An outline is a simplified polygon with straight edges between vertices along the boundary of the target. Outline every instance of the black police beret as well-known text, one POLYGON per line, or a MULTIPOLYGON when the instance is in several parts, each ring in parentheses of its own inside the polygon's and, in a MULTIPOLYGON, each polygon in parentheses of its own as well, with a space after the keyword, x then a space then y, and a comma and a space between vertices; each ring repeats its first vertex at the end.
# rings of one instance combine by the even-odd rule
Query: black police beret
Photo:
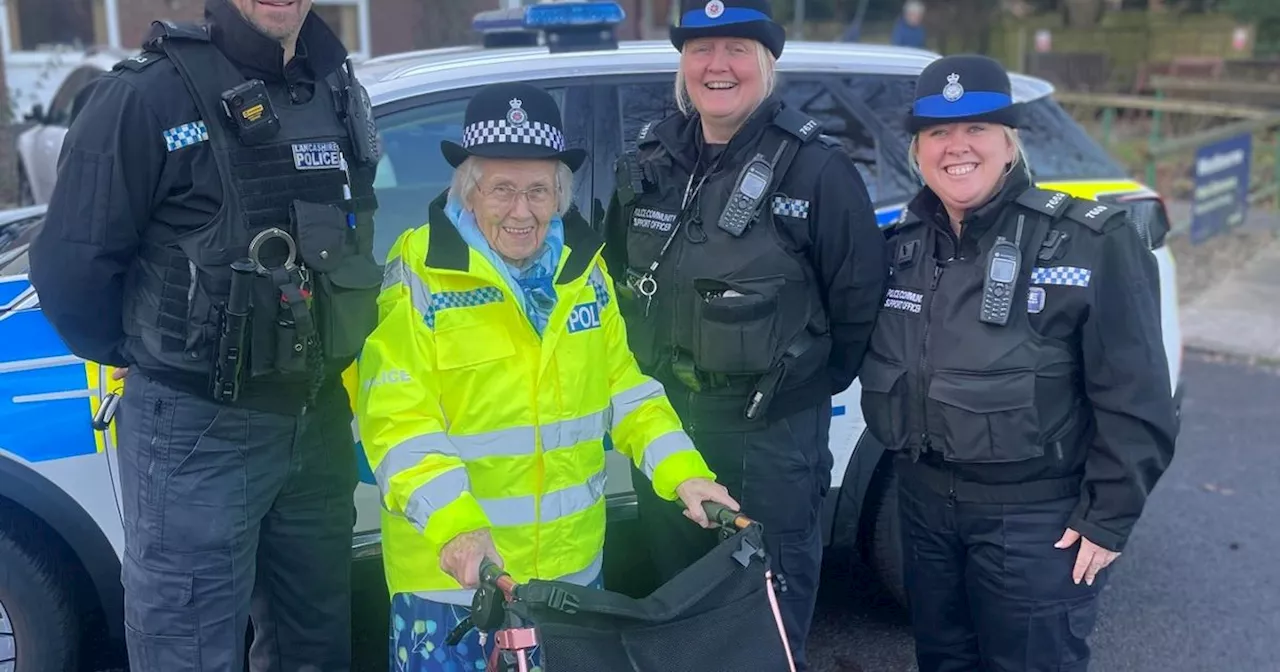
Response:
POLYGON ((575 172, 587 158, 585 150, 567 148, 560 110, 553 97, 545 91, 533 85, 518 82, 493 84, 480 90, 470 100, 465 111, 461 145, 447 140, 441 142, 441 151, 448 162, 456 168, 469 156, 512 159, 552 159, 561 161, 575 172))
POLYGON ((777 58, 781 56, 785 42, 785 29, 773 20, 770 0, 683 0, 678 24, 670 28, 670 39, 677 50, 681 50, 686 40, 705 37, 735 37, 755 40, 761 43, 777 58))
POLYGON ((956 55, 941 58, 928 65, 918 78, 913 106, 907 124, 909 132, 914 134, 929 126, 967 121, 983 121, 1017 127, 1020 107, 1013 102, 1009 76, 1001 64, 993 59, 979 55, 956 55))

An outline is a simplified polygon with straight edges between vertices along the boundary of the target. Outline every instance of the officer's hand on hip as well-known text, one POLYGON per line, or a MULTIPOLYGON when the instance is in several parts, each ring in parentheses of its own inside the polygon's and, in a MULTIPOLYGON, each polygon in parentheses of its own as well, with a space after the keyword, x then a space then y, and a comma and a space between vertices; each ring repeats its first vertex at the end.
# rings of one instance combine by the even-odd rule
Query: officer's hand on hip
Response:
POLYGON ((1068 528, 1060 540, 1055 544, 1055 548, 1064 549, 1075 544, 1078 539, 1081 543, 1073 571, 1073 580, 1077 585, 1084 578, 1087 585, 1092 585, 1097 574, 1113 562, 1121 554, 1106 549, 1092 542, 1074 530, 1068 528))
POLYGON ((702 506, 702 502, 709 501, 721 504, 735 511, 740 511, 740 506, 729 494, 725 487, 712 481, 702 478, 690 478, 681 483, 675 491, 686 507, 682 514, 707 529, 714 527, 707 518, 702 506))
POLYGON ((475 588, 480 584, 479 567, 483 558, 487 557, 501 568, 504 562, 496 549, 488 529, 482 529, 456 536, 442 548, 440 559, 440 568, 460 583, 463 588, 475 588))

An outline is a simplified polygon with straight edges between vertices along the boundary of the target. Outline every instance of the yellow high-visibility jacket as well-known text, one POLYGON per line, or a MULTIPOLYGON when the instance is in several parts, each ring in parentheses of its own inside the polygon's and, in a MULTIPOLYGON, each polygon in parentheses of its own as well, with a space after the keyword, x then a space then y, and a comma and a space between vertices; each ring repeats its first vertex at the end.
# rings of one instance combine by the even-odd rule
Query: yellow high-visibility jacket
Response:
POLYGON ((391 595, 407 592, 438 601, 469 604, 469 593, 438 567, 441 547, 459 534, 488 527, 507 571, 519 582, 534 578, 590 581, 600 569, 605 529, 605 436, 651 478, 657 495, 674 502, 676 486, 692 477, 715 478, 686 435, 660 384, 640 372, 628 346, 613 287, 600 254, 602 242, 575 210, 564 216, 564 250, 555 274, 556 303, 541 340, 494 265, 468 245, 445 214, 443 194, 430 205, 429 224, 401 235, 389 253, 379 305, 379 323, 361 351, 356 412, 362 443, 383 498, 382 535, 386 575, 391 595))

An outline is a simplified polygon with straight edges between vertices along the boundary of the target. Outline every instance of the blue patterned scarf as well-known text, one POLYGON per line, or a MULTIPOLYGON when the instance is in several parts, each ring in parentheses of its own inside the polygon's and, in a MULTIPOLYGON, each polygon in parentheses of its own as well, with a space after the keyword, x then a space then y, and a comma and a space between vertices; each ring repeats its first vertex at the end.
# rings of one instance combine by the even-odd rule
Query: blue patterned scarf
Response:
POLYGON ((444 211, 468 244, 486 258, 506 281, 519 301, 521 310, 525 313, 539 335, 543 334, 557 297, 554 288, 554 277, 563 249, 563 223, 560 215, 553 216, 543 245, 521 268, 509 263, 491 247, 479 228, 473 213, 450 195, 444 211))

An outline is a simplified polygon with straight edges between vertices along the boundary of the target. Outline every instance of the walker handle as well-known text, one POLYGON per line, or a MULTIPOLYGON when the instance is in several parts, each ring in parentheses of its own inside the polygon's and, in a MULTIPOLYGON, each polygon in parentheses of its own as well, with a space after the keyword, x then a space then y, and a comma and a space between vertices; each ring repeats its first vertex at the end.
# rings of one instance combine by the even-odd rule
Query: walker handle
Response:
POLYGON ((731 527, 740 530, 744 530, 753 525, 754 521, 739 512, 734 511, 719 503, 711 501, 703 501, 702 506, 710 521, 722 527, 731 527))
POLYGON ((494 586, 503 592, 509 600, 517 586, 516 582, 501 568, 486 556, 481 561, 479 567, 479 576, 481 582, 494 586))

